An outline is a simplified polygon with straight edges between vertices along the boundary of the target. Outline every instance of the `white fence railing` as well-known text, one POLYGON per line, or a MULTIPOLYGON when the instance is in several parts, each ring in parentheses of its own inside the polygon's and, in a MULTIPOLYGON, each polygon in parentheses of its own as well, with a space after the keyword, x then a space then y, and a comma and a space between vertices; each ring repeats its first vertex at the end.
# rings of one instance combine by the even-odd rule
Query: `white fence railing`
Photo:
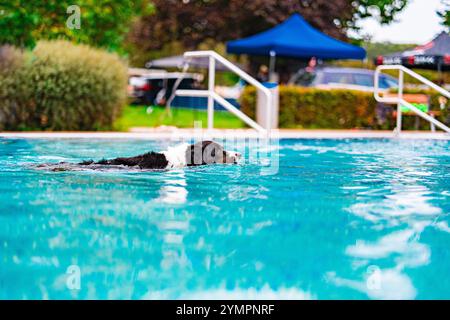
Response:
POLYGON ((415 78, 431 88, 437 91, 444 96, 450 99, 450 92, 446 90, 411 70, 401 65, 381 65, 376 68, 374 78, 374 88, 375 86, 374 95, 375 99, 379 102, 393 104, 397 104, 397 116, 396 133, 400 135, 402 126, 402 106, 408 107, 408 109, 431 123, 433 129, 436 126, 448 133, 450 133, 450 128, 430 115, 420 110, 412 104, 403 99, 404 79, 404 75, 405 73, 415 78), (384 97, 380 95, 379 82, 380 74, 382 70, 399 70, 399 85, 398 92, 396 97, 384 97))
POLYGON ((208 80, 208 90, 176 90, 175 95, 179 96, 202 97, 208 98, 207 113, 208 111, 208 129, 212 129, 214 126, 214 101, 221 105, 227 110, 235 115, 248 125, 261 133, 269 134, 270 132, 272 122, 271 119, 273 104, 272 92, 262 84, 245 72, 215 52, 213 51, 192 51, 188 52, 185 52, 184 57, 188 66, 190 59, 209 57, 208 80), (264 127, 254 121, 214 91, 215 85, 215 79, 216 65, 217 61, 231 71, 238 75, 241 79, 254 86, 264 94, 266 105, 265 109, 266 115, 264 127))

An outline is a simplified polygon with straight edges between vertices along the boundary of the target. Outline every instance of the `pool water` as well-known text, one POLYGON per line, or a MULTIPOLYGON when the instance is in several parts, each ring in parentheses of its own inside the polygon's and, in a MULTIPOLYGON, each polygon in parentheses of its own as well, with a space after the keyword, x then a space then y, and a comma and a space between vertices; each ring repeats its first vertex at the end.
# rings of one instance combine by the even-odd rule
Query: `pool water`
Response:
POLYGON ((174 142, 133 140, 19 139, 0 139, 0 299, 228 299, 450 299, 450 141, 404 140, 283 140, 279 141, 279 166, 274 175, 260 175, 260 164, 220 165, 153 172, 119 171, 51 172, 34 168, 38 164, 133 155, 150 150, 162 150, 174 142))

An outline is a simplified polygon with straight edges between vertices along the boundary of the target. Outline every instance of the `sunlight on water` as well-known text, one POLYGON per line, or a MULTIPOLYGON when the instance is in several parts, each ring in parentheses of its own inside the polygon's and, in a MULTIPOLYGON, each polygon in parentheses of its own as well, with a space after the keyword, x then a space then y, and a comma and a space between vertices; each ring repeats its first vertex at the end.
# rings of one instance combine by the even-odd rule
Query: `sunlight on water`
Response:
POLYGON ((173 144, 169 142, 122 140, 42 140, 4 139, 0 142, 0 288, 0 298, 195 299, 341 299, 423 299, 450 298, 450 245, 450 141, 370 140, 282 140, 279 145, 279 167, 276 175, 262 175, 257 164, 221 165, 164 171, 142 172, 134 170, 80 171, 54 172, 36 169, 36 164, 66 162, 134 155, 151 150, 160 151, 173 144), (71 265, 78 266, 82 276, 79 290, 68 287, 66 270, 71 265))

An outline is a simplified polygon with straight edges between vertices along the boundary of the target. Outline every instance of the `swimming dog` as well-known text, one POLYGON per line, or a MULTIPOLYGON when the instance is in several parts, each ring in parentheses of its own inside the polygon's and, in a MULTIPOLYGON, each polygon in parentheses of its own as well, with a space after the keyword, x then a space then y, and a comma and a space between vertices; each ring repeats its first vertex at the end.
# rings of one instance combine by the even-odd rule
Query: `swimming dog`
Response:
POLYGON ((191 145, 185 144, 174 147, 169 147, 167 151, 161 152, 150 152, 140 155, 132 157, 122 157, 108 160, 106 159, 96 162, 94 160, 84 161, 77 165, 88 166, 94 165, 99 166, 119 166, 132 167, 142 169, 165 169, 176 168, 214 164, 236 164, 241 156, 238 152, 225 151, 221 145, 213 141, 202 141, 191 145))

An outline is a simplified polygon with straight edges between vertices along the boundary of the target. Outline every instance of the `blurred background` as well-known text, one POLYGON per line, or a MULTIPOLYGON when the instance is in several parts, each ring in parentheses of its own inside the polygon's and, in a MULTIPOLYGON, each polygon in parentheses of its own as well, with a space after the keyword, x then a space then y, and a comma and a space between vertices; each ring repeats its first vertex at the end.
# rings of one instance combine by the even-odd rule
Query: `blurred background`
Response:
MULTIPOLYGON (((10 0, 0 4, 0 130, 111 130, 128 131, 136 128, 165 126, 192 127, 194 120, 206 121, 205 101, 181 99, 175 100, 171 109, 165 105, 179 76, 183 53, 188 50, 213 50, 226 57, 263 82, 273 80, 279 83, 280 97, 279 127, 284 128, 392 129, 395 122, 395 109, 377 104, 373 98, 373 68, 400 55, 414 64, 409 66, 432 81, 445 86, 450 83, 446 67, 450 62, 450 52, 439 55, 439 62, 424 67, 411 59, 408 52, 426 49, 439 41, 450 50, 448 31, 450 24, 450 2, 438 0, 255 0, 243 2, 239 0, 116 0, 42 1, 10 0), (313 55, 306 57, 277 57, 273 78, 269 80, 270 62, 268 56, 228 53, 227 42, 255 35, 279 25, 294 15, 298 14, 313 28, 337 40, 363 48, 367 55, 362 59, 320 59, 313 55)), ((254 115, 255 91, 230 72, 219 70, 216 77, 217 91, 248 115, 254 115)), ((406 78, 413 102, 435 113, 441 121, 448 123, 447 101, 438 95, 428 91, 413 79, 406 78)), ((180 88, 204 88, 207 70, 200 65, 185 74, 180 88)), ((246 125, 216 105, 215 124, 217 128, 240 128, 246 125)), ((412 116, 405 118, 405 128, 426 130, 428 124, 412 116)), ((386 75, 384 90, 396 90, 396 74, 386 75)))

